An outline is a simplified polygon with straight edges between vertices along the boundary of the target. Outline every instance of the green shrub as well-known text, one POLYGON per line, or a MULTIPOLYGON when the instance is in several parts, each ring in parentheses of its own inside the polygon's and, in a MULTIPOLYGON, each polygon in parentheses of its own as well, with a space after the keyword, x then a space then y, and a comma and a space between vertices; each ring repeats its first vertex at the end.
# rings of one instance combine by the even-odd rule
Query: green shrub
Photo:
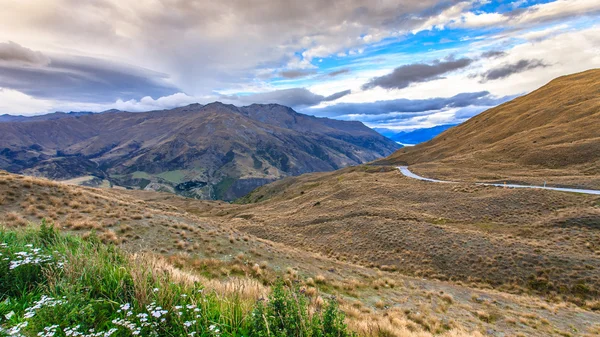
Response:
POLYGON ((296 289, 287 289, 280 279, 273 288, 272 293, 267 302, 260 301, 256 304, 253 314, 254 335, 259 336, 270 336, 277 337, 296 336, 319 337, 338 337, 353 336, 348 331, 344 321, 344 315, 339 309, 335 299, 330 299, 327 303, 323 311, 314 313, 311 318, 309 314, 308 298, 296 289))

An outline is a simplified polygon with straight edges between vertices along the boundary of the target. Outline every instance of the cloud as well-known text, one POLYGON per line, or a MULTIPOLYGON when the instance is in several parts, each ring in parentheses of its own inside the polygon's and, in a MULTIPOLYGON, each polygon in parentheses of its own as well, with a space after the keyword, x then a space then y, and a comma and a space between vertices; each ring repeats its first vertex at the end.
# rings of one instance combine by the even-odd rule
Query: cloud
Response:
POLYGON ((514 29, 520 27, 524 27, 549 23, 584 16, 593 17, 600 13, 600 3, 596 0, 558 0, 551 2, 533 5, 525 8, 516 8, 510 11, 503 13, 490 13, 478 11, 476 12, 453 13, 454 15, 447 17, 436 25, 431 25, 425 29, 430 29, 435 28, 442 29, 446 27, 459 28, 486 28, 502 26, 514 29))
POLYGON ((333 71, 327 74, 328 76, 333 77, 340 75, 345 74, 350 72, 350 69, 346 68, 345 69, 341 69, 339 70, 333 71))
POLYGON ((474 61, 468 58, 462 58, 456 60, 452 59, 444 61, 437 60, 430 64, 426 64, 420 63, 401 66, 397 68, 391 73, 380 77, 376 77, 362 86, 363 90, 371 89, 375 87, 379 87, 387 89, 401 89, 407 87, 413 83, 424 82, 439 79, 441 75, 459 69, 466 67, 474 61))
POLYGON ((523 24, 536 24, 552 22, 563 19, 582 16, 590 16, 592 17, 600 13, 600 3, 596 0, 558 0, 553 2, 534 5, 525 9, 520 9, 516 10, 512 13, 507 14, 517 22, 514 23, 523 24))
POLYGON ((0 57, 7 62, 0 62, 0 87, 12 89, 36 98, 89 103, 103 103, 113 102, 118 98, 126 100, 137 99, 147 96, 161 97, 180 91, 167 81, 167 75, 134 66, 86 57, 47 57, 40 53, 11 42, 7 44, 0 44, 0 57))
POLYGON ((305 88, 293 88, 289 89, 285 89, 247 95, 234 95, 222 96, 221 99, 231 102, 235 104, 248 105, 255 103, 275 103, 292 107, 300 107, 313 106, 323 102, 334 101, 351 93, 351 90, 346 90, 335 93, 329 96, 323 96, 314 93, 305 88))
POLYGON ((38 113, 47 111, 49 109, 53 106, 52 102, 41 100, 37 100, 34 98, 14 90, 0 88, 0 115, 7 113, 10 114, 16 114, 29 115, 36 112, 38 113))
POLYGON ((485 90, 480 92, 462 93, 451 97, 443 98, 415 99, 403 99, 387 100, 364 103, 340 103, 322 108, 309 108, 300 111, 303 113, 324 117, 335 117, 355 115, 363 117, 373 115, 382 115, 392 113, 397 113, 401 115, 413 116, 417 113, 440 110, 450 108, 460 108, 470 106, 494 106, 507 101, 511 97, 495 97, 485 90))
POLYGON ((114 108, 120 110, 137 112, 164 109, 170 109, 187 105, 199 102, 198 98, 181 93, 177 93, 172 95, 161 97, 157 99, 148 96, 138 100, 126 100, 128 101, 119 100, 111 106, 114 108))
POLYGON ((519 37, 533 42, 537 42, 542 41, 553 35, 563 33, 569 29, 569 25, 564 24, 554 26, 541 30, 537 30, 529 32, 519 35, 519 37))
POLYGON ((481 55, 482 58, 496 58, 500 57, 508 55, 507 54, 507 53, 503 51, 494 50, 490 50, 490 51, 483 52, 481 55))
POLYGON ((106 58, 123 62, 170 75, 171 82, 189 95, 207 95, 218 89, 228 89, 255 81, 258 69, 272 69, 276 75, 282 69, 314 68, 317 59, 343 53, 358 52, 368 46, 405 33, 450 6, 450 1, 418 0, 375 2, 367 0, 337 1, 309 0, 292 2, 284 0, 212 1, 157 0, 149 2, 106 0, 75 2, 71 0, 47 0, 36 4, 25 1, 9 1, 0 12, 0 41, 11 39, 23 45, 45 52, 49 51, 106 58), (69 11, 56 11, 56 8, 69 8, 69 11), (294 63, 299 67, 287 67, 294 63))
POLYGON ((50 61, 50 59, 40 52, 36 51, 23 47, 15 42, 10 41, 6 43, 0 43, 0 62, 7 63, 14 63, 22 65, 47 65, 50 61))
POLYGON ((493 80, 502 79, 510 76, 514 74, 523 72, 532 69, 542 67, 546 67, 550 66, 542 61, 544 60, 536 59, 523 59, 513 63, 508 63, 491 69, 480 75, 483 82, 493 80))
MULTIPOLYGON (((237 94, 242 101, 243 93, 262 91, 273 87, 274 75, 302 76, 301 69, 318 73, 303 80, 302 85, 317 93, 331 93, 350 88, 358 88, 385 69, 408 63, 435 65, 421 60, 431 60, 453 53, 474 59, 482 50, 509 49, 511 61, 542 58, 553 66, 528 78, 516 76, 505 81, 490 81, 484 86, 459 74, 432 74, 432 79, 446 77, 444 81, 432 81, 412 88, 410 84, 424 80, 419 77, 407 78, 408 88, 401 91, 361 90, 344 97, 344 101, 372 101, 400 97, 420 97, 451 96, 460 91, 488 90, 498 96, 531 90, 552 77, 599 66, 597 35, 572 35, 553 45, 547 43, 564 34, 560 29, 541 31, 557 20, 565 20, 572 32, 579 33, 595 23, 590 18, 600 14, 600 3, 596 0, 561 0, 537 4, 533 1, 521 4, 516 11, 509 3, 480 6, 485 2, 426 0, 386 1, 353 0, 340 2, 316 0, 294 1, 276 0, 216 1, 155 0, 149 2, 109 0, 85 1, 65 0, 1 1, 3 6, 0 16, 0 85, 40 100, 58 102, 57 109, 70 103, 82 106, 91 102, 139 102, 148 96, 156 100, 182 92, 192 97, 204 98, 217 92, 237 94), (434 44, 425 48, 422 42, 439 41, 443 38, 455 40, 451 45, 434 44), (522 46, 526 54, 514 52, 515 45, 522 46), (458 36, 471 36, 470 40, 456 41, 458 36), (420 28, 433 31, 414 35, 420 28), (528 30, 539 31, 534 34, 519 35, 528 30), (496 13, 484 13, 494 7, 496 13), (69 11, 55 11, 66 7, 69 11)), ((301 103, 304 108, 327 99, 296 91, 286 96, 282 93, 250 98, 272 100, 288 104, 301 103)), ((494 64, 505 60, 500 58, 486 60, 494 64)))
POLYGON ((287 71, 282 71, 279 73, 279 77, 280 76, 287 79, 293 79, 305 77, 312 75, 316 73, 316 71, 312 70, 285 70, 287 71))

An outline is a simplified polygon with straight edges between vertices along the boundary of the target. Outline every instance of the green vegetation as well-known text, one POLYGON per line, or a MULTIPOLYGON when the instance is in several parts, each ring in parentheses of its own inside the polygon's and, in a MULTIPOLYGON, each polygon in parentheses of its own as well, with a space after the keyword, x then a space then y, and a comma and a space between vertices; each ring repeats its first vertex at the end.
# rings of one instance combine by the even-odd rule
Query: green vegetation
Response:
POLYGON ((173 171, 169 171, 163 172, 159 174, 156 174, 156 176, 175 184, 178 184, 184 181, 187 171, 185 170, 175 170, 173 171))
POLYGON ((142 171, 136 171, 131 174, 131 178, 134 179, 149 179, 150 177, 151 176, 147 173, 142 171))
POLYGON ((256 336, 275 336, 279 337, 296 336, 331 337, 354 336, 347 329, 344 319, 337 306, 336 300, 330 300, 321 315, 313 315, 312 320, 310 317, 307 297, 300 293, 296 292, 291 292, 285 289, 282 281, 278 281, 275 286, 269 300, 266 305, 259 301, 256 306, 252 314, 253 318, 253 325, 256 336))
POLYGON ((309 336, 329 337, 350 335, 344 323, 344 316, 338 309, 335 301, 330 301, 323 309, 309 315, 308 300, 301 291, 285 287, 281 282, 277 284, 268 300, 244 297, 241 291, 220 291, 206 289, 197 278, 173 267, 157 257, 146 254, 130 256, 113 246, 103 244, 94 234, 85 239, 76 236, 59 234, 43 222, 40 228, 17 231, 0 228, 0 336, 275 336, 309 336))
POLYGON ((219 200, 223 200, 228 189, 235 183, 236 179, 234 178, 229 177, 225 177, 225 178, 215 185, 214 186, 214 199, 219 200))

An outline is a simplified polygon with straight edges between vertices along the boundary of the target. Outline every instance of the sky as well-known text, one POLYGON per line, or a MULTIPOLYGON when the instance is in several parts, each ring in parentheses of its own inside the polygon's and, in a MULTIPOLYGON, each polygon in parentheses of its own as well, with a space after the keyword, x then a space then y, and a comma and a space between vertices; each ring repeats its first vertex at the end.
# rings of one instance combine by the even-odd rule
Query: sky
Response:
POLYGON ((489 108, 536 89, 555 77, 600 67, 600 0, 517 1, 357 0, 304 0, 300 1, 250 0, 204 1, 168 0, 0 0, 0 114, 34 115, 58 111, 101 111, 112 109, 143 111, 172 108, 198 102, 202 104, 217 101, 241 106, 256 103, 277 103, 293 107, 296 111, 321 117, 361 121, 370 127, 401 131, 461 122, 489 108))

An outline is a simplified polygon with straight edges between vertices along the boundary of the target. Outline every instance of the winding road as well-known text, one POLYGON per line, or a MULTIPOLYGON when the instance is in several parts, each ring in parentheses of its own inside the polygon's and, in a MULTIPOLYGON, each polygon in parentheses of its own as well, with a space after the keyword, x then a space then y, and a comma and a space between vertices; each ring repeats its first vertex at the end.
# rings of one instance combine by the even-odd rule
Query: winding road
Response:
MULTIPOLYGON (((600 195, 600 190, 583 189, 567 188, 551 187, 528 185, 508 184, 486 183, 475 183, 476 185, 491 186, 513 188, 522 188, 539 189, 566 192, 587 194, 594 195, 600 195)), ((410 171, 407 166, 398 166, 397 167, 403 175, 407 177, 424 181, 439 183, 459 183, 459 182, 439 180, 435 179, 426 178, 415 174, 410 171)))

